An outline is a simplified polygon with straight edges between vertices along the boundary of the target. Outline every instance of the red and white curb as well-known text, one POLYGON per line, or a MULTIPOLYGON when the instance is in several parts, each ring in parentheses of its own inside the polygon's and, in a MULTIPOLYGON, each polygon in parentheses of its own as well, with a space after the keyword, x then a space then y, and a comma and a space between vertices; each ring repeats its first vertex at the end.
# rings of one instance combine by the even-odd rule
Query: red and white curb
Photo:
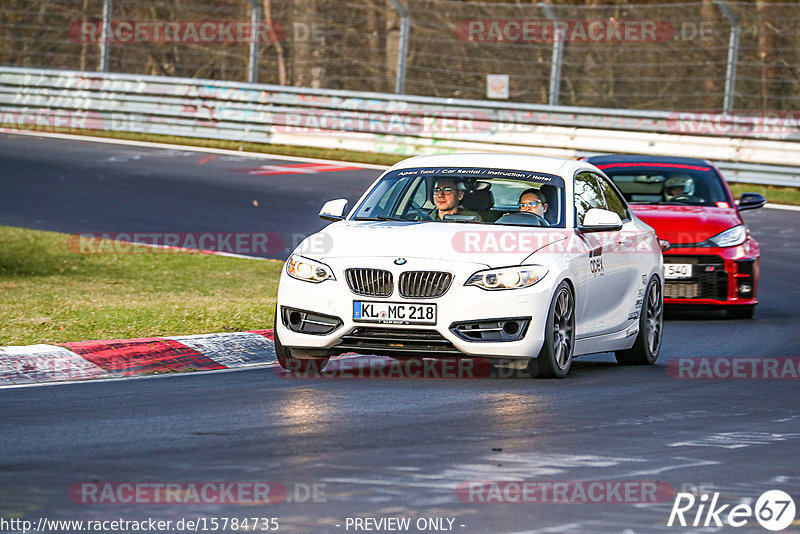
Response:
POLYGON ((191 370, 216 370, 263 366, 276 363, 276 359, 273 341, 272 329, 232 333, 210 334, 117 340, 104 340, 64 343, 53 345, 8 346, 0 347, 0 386, 50 382, 102 379, 191 370))

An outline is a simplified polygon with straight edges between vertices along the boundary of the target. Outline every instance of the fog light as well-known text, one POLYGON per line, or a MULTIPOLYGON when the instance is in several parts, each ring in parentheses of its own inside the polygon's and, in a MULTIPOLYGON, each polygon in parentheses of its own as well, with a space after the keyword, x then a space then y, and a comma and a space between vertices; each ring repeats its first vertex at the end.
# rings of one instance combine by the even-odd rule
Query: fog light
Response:
POLYGON ((752 292, 752 286, 749 284, 741 284, 739 287, 739 292, 740 296, 749 296, 752 292))
POLYGON ((531 319, 530 317, 511 317, 513 318, 492 319, 488 319, 481 321, 469 321, 454 323, 450 326, 450 331, 462 339, 473 342, 501 342, 516 341, 522 338, 525 334, 531 319))
POLYGON ((519 323, 512 321, 506 321, 503 326, 503 331, 507 334, 511 336, 515 335, 519 330, 519 323))
POLYGON ((289 314, 289 321, 291 325, 296 326, 300 325, 300 324, 302 320, 300 313, 296 311, 294 311, 289 314))
POLYGON ((339 317, 321 314, 315 312, 291 308, 281 306, 281 316, 283 324, 288 328, 294 332, 316 335, 327 335, 343 325, 339 317))

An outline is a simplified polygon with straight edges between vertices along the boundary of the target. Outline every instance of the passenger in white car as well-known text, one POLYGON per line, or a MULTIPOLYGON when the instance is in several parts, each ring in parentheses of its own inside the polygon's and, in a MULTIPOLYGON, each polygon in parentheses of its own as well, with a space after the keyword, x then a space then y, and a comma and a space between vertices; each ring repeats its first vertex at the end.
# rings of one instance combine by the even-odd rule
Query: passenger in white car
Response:
POLYGON ((533 213, 543 218, 547 210, 548 206, 544 197, 536 188, 531 188, 522 192, 519 199, 519 203, 520 211, 524 212, 533 213))

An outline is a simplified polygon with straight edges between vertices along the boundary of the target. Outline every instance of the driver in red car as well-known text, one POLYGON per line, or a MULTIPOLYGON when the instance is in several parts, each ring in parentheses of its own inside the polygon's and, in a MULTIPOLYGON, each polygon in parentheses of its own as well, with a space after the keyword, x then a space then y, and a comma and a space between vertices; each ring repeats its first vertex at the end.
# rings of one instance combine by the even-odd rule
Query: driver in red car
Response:
POLYGON ((694 192, 694 181, 689 175, 680 173, 675 173, 665 180, 664 185, 664 196, 666 201, 669 201, 679 197, 693 196, 694 192))

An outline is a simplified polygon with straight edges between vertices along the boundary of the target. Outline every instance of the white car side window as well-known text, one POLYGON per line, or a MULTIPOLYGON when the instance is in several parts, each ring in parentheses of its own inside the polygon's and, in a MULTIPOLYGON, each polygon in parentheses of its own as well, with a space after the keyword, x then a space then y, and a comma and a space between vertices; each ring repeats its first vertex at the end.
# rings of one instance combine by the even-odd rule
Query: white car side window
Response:
POLYGON ((590 209, 595 208, 606 209, 606 204, 599 185, 596 180, 590 172, 581 172, 576 176, 574 181, 575 187, 575 192, 574 196, 575 200, 576 220, 576 225, 582 225, 585 214, 590 209))
POLYGON ((607 209, 619 215, 620 219, 623 220, 630 219, 630 216, 627 211, 624 202, 607 181, 600 176, 594 175, 595 178, 599 184, 603 195, 605 199, 606 209, 607 209))

